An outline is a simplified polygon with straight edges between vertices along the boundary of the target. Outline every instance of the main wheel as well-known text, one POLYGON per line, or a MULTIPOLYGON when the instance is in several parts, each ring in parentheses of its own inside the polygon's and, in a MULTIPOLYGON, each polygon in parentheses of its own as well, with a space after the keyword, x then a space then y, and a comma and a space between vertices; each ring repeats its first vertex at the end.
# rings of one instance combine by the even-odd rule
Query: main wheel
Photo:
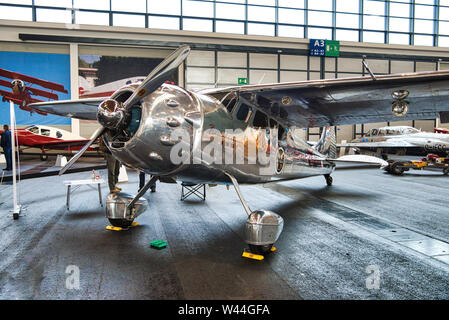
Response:
POLYGON ((124 228, 126 228, 130 227, 133 222, 133 220, 121 219, 110 219, 110 218, 108 219, 112 226, 124 228))
POLYGON ((333 182, 333 178, 329 175, 324 175, 324 178, 325 176, 327 186, 331 186, 333 182))
POLYGON ((255 245, 249 244, 249 248, 251 252, 251 253, 260 254, 264 255, 270 253, 272 248, 273 244, 265 245, 255 245))

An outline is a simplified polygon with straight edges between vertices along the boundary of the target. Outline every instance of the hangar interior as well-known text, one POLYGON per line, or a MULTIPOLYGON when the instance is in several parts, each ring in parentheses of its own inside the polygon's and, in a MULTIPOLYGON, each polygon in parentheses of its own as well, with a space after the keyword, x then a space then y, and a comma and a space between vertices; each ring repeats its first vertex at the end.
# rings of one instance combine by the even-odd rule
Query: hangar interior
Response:
MULTIPOLYGON (((445 45, 449 43, 449 36, 445 27, 449 22, 449 3, 430 1, 329 0, 317 2, 307 1, 270 0, 264 1, 229 1, 173 0, 163 4, 156 1, 137 0, 131 9, 120 1, 57 1, 0 1, 0 19, 14 19, 18 21, 1 20, 2 34, 2 51, 45 52, 71 54, 71 96, 76 99, 78 91, 78 62, 77 55, 89 54, 118 56, 163 58, 171 51, 166 49, 185 42, 193 44, 192 52, 184 65, 180 67, 178 83, 189 89, 197 89, 237 85, 238 78, 246 78, 248 84, 257 84, 360 76, 369 74, 362 64, 362 56, 366 57, 369 66, 375 74, 381 74, 444 70, 449 68, 449 59, 445 45), (340 57, 318 57, 308 56, 308 38, 340 40, 340 57), (22 42, 21 33, 35 35, 22 42)), ((386 123, 344 126, 337 130, 337 140, 351 140, 372 128, 387 125, 386 123)), ((411 125, 431 132, 435 126, 447 127, 447 124, 440 124, 438 120, 398 122, 394 125, 411 125)), ((92 123, 75 121, 69 128, 87 138, 95 129, 92 123)), ((318 140, 319 128, 304 129, 304 137, 310 141, 318 140)))
MULTIPOLYGON (((0 297, 73 299, 71 298, 226 299, 419 299, 448 298, 448 253, 447 178, 419 173, 416 178, 408 176, 396 182, 369 169, 344 175, 342 171, 335 173, 341 185, 334 190, 324 189, 323 179, 292 181, 266 186, 243 187, 252 206, 262 204, 285 214, 287 229, 276 254, 254 272, 254 265, 239 261, 241 244, 232 237, 241 237, 244 217, 236 195, 222 197, 223 186, 209 189, 206 204, 178 201, 179 185, 161 184, 156 194, 146 195, 150 200, 152 215, 143 216, 143 228, 119 238, 97 231, 105 220, 97 205, 97 194, 84 192, 82 204, 74 207, 83 214, 69 213, 51 199, 66 200, 57 177, 42 178, 49 184, 48 207, 40 202, 31 185, 25 186, 24 202, 29 201, 29 225, 3 233, 5 257, 0 297), (75 293, 55 284, 65 281, 65 274, 59 270, 77 258, 83 256, 77 263, 87 268, 89 279, 82 279, 83 289, 75 293), (151 234, 167 238, 173 248, 159 256, 142 248, 142 238, 151 234), (380 265, 383 277, 381 290, 373 291, 365 288, 366 266, 380 265), (128 253, 126 245, 127 240, 134 254, 129 257, 132 263, 115 268, 128 253), (31 213, 48 211, 55 212, 40 220, 31 213), (106 281, 96 289, 87 284, 101 280, 104 272, 106 281), (91 243, 100 243, 113 253, 109 256, 91 243), (17 257, 29 251, 30 261, 21 262, 17 257), (21 236, 26 240, 19 248, 11 249, 21 236), (80 233, 87 234, 88 241, 79 240, 80 233), (20 267, 31 272, 22 278, 20 267), (39 257, 47 254, 50 260, 46 261, 39 257), (149 263, 159 269, 150 271, 149 263), (9 274, 7 268, 18 268, 9 274), (55 240, 62 239, 71 240, 64 243, 55 240), (99 261, 89 259, 96 254, 99 261)), ((357 77, 369 75, 362 62, 364 58, 375 75, 428 71, 449 70, 449 0, 405 0, 401 1, 355 0, 294 1, 290 0, 164 0, 134 0, 131 8, 125 1, 112 0, 90 1, 0 0, 0 52, 69 54, 70 99, 79 99, 80 89, 81 56, 102 56, 164 59, 181 44, 189 44, 192 50, 184 63, 178 67, 177 84, 188 89, 220 88, 238 85, 239 77, 251 85, 295 81, 357 77), (309 55, 309 41, 313 38, 341 41, 339 57, 317 57, 309 55)), ((429 119, 338 126, 337 142, 352 140, 373 128, 389 125, 406 125, 432 132, 435 127, 449 128, 449 123, 441 123, 439 119, 429 119)), ((98 127, 97 121, 72 119, 70 125, 54 125, 88 139, 98 127)), ((321 128, 304 128, 300 133, 306 141, 318 141, 321 128)), ((9 195, 8 184, 0 187, 3 212, 9 195)), ((128 189, 135 193, 137 174, 130 172, 128 189)), ((0 225, 11 230, 11 220, 0 225)))

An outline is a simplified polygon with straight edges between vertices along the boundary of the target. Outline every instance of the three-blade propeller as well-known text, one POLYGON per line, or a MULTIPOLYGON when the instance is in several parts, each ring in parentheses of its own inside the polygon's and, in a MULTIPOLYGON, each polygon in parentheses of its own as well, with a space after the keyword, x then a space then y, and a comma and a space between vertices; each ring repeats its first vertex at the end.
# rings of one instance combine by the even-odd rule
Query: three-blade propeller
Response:
POLYGON ((122 104, 115 100, 110 98, 103 101, 99 104, 97 112, 97 119, 101 126, 92 136, 89 142, 71 158, 69 162, 58 172, 60 176, 69 169, 97 139, 105 133, 109 129, 118 129, 123 125, 127 111, 140 102, 144 98, 160 87, 187 57, 190 52, 190 47, 186 45, 179 48, 162 61, 146 78, 127 100, 122 104))

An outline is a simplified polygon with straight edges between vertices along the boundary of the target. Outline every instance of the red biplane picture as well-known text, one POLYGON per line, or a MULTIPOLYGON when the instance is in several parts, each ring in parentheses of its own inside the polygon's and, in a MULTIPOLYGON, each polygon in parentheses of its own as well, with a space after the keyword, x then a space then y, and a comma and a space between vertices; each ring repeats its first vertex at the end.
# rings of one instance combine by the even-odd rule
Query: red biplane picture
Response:
POLYGON ((21 109, 32 112, 38 112, 39 114, 46 115, 46 113, 32 109, 27 106, 31 103, 44 102, 43 98, 47 98, 49 100, 58 100, 58 95, 53 91, 64 93, 68 93, 64 86, 60 84, 40 79, 0 68, 0 77, 11 79, 11 82, 0 78, 0 87, 6 87, 12 90, 10 91, 0 89, 0 95, 3 96, 3 101, 10 101, 19 106, 21 109), (45 88, 43 89, 35 88, 38 86, 45 88), (44 90, 44 89, 48 89, 50 91, 44 90))

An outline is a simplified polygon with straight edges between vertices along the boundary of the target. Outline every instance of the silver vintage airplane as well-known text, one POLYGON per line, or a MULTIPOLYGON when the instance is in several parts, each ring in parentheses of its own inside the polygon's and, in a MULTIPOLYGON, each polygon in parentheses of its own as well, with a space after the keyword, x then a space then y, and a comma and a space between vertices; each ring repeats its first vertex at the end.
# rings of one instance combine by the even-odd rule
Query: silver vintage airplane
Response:
POLYGON ((192 183, 233 184, 248 216, 246 224, 246 241, 254 252, 267 253, 279 237, 283 227, 283 219, 275 213, 267 210, 250 210, 239 189, 239 184, 253 184, 323 175, 328 185, 333 184, 331 175, 336 164, 335 132, 331 126, 350 124, 413 119, 426 119, 447 116, 449 109, 449 71, 419 73, 270 84, 240 86, 194 92, 164 82, 168 77, 186 58, 191 50, 188 46, 182 46, 155 68, 141 84, 133 84, 119 89, 107 100, 87 99, 30 104, 32 108, 48 113, 82 119, 97 120, 102 126, 92 137, 89 143, 72 158, 60 172, 64 173, 98 137, 103 136, 113 156, 129 167, 143 171, 154 176, 135 197, 122 193, 110 194, 107 201, 106 216, 115 226, 127 226, 146 209, 145 199, 141 197, 156 179, 165 182, 182 181, 192 183), (321 139, 312 147, 299 137, 297 128, 324 127, 321 139), (250 149, 265 155, 269 154, 271 160, 263 163, 253 159, 250 149), (214 151, 215 156, 210 158, 210 141, 220 141, 214 146, 224 146, 224 150, 214 151), (239 149, 245 163, 235 163, 234 157, 239 158, 239 149), (224 158, 232 161, 215 161, 224 158), (233 135, 226 133, 232 129, 233 135))
POLYGON ((382 156, 385 160, 392 155, 403 156, 425 156, 430 153, 442 156, 446 156, 449 150, 449 135, 440 133, 424 132, 418 129, 408 126, 385 126, 387 127, 374 128, 369 131, 360 138, 357 138, 348 143, 339 145, 341 147, 351 147, 356 148, 361 152, 375 153, 382 156))

